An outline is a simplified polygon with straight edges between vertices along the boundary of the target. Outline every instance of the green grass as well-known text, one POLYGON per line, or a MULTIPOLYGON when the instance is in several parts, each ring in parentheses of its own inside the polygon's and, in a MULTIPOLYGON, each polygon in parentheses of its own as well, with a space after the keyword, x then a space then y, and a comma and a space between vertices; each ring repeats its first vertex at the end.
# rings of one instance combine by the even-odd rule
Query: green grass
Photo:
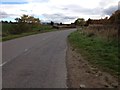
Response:
POLYGON ((76 31, 74 32, 68 37, 69 41, 72 45, 73 47, 78 49, 78 52, 80 52, 84 58, 94 65, 102 69, 103 70, 110 72, 112 74, 116 75, 120 75, 120 69, 118 69, 120 62, 119 58, 118 57, 118 42, 116 41, 112 41, 112 40, 108 42, 102 39, 103 38, 98 38, 97 36, 93 36, 89 37, 87 34, 83 33, 80 31, 76 31))
POLYGON ((9 35, 2 38, 2 40, 0 38, 0 41, 6 41, 9 40, 22 37, 32 35, 42 33, 55 31, 57 30, 45 30, 43 31, 37 31, 24 33, 15 35, 9 35))
POLYGON ((41 25, 37 26, 33 26, 33 28, 32 26, 33 30, 45 31, 43 30, 52 30, 53 29, 51 25, 41 25))
POLYGON ((0 41, 1 43, 2 39, 0 36, 0 41))
POLYGON ((26 32, 27 33, 15 34, 10 34, 9 32, 10 28, 14 26, 16 24, 2 24, 2 34, 3 36, 1 40, 0 38, 0 41, 5 41, 17 38, 30 35, 42 33, 46 32, 57 31, 53 29, 52 26, 48 25, 44 25, 34 26, 30 26, 32 27, 32 31, 26 32))
POLYGON ((36 34, 38 34, 38 32, 31 32, 27 33, 24 33, 16 35, 8 35, 2 38, 2 41, 5 41, 17 38, 26 36, 36 34))
POLYGON ((8 23, 4 24, 3 22, 2 27, 2 35, 5 36, 9 34, 9 32, 10 28, 14 26, 14 24, 6 24, 8 23))

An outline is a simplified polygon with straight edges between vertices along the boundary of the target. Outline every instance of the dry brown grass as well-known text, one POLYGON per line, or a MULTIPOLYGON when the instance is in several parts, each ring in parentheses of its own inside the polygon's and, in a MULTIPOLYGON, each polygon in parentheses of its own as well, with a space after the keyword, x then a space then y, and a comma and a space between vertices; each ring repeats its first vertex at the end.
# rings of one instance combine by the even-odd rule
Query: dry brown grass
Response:
POLYGON ((118 26, 112 25, 91 25, 87 27, 84 31, 88 34, 93 34, 99 36, 97 37, 101 37, 108 40, 115 39, 113 40, 118 40, 118 26))

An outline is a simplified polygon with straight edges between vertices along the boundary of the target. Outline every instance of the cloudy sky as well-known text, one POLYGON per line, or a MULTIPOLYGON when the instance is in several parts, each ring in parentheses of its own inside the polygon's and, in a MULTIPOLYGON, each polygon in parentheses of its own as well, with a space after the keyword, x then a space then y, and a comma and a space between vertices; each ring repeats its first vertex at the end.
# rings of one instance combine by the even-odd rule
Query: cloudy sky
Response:
POLYGON ((44 22, 49 21, 59 22, 68 23, 74 22, 76 18, 81 18, 81 17, 86 19, 87 20, 89 18, 95 19, 104 18, 106 16, 110 16, 112 13, 113 12, 118 9, 118 3, 120 0, 1 0, 0 3, 0 20, 15 21, 13 20, 17 17, 19 17, 23 14, 33 15, 35 17, 40 18, 40 20, 44 22))

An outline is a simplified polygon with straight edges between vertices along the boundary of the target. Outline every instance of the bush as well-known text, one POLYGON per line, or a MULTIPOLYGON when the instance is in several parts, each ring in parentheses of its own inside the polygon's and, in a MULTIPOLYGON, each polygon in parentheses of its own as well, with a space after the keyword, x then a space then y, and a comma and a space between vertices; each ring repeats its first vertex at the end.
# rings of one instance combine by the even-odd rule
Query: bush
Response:
POLYGON ((10 34, 19 34, 27 32, 32 30, 30 25, 26 23, 19 23, 17 24, 12 27, 11 28, 9 31, 10 34))
POLYGON ((92 33, 90 33, 86 36, 90 37, 95 36, 95 34, 91 32, 92 33))

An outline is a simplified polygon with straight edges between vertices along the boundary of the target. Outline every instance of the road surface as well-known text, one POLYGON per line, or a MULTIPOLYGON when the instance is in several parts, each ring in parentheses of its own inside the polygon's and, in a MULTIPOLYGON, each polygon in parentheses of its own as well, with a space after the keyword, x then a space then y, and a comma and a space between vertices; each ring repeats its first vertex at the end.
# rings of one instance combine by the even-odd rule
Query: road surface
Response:
POLYGON ((76 30, 74 29, 69 29, 71 30, 66 30, 51 32, 40 34, 24 37, 8 41, 3 43, 3 56, 2 54, 3 61, 1 65, 0 63, 0 67, 2 67, 2 82, 3 88, 65 88, 67 87, 66 83, 67 75, 66 65, 65 61, 67 44, 66 39, 67 41, 67 36, 72 32, 76 30))

